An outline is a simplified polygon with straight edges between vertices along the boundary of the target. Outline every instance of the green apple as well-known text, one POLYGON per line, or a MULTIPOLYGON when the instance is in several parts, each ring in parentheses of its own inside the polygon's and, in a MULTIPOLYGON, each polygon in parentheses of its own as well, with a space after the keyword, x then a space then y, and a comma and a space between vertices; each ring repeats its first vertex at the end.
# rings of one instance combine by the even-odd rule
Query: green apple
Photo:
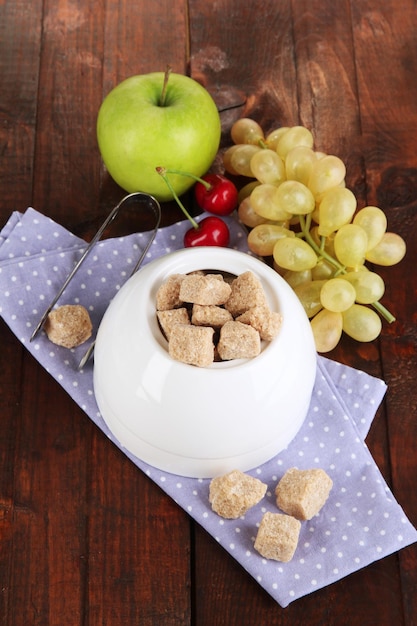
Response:
MULTIPOLYGON (((97 122, 97 137, 101 156, 108 171, 114 180, 129 193, 139 191, 151 194, 160 201, 171 200, 173 196, 166 183, 155 168, 161 167, 167 170, 176 170, 200 177, 209 169, 219 148, 221 125, 218 110, 211 96, 206 89, 190 77, 173 73, 156 72, 148 74, 133 76, 123 81, 106 96, 99 110, 97 122)), ((182 194, 196 181, 188 176, 169 174, 170 183, 178 195, 182 194)))

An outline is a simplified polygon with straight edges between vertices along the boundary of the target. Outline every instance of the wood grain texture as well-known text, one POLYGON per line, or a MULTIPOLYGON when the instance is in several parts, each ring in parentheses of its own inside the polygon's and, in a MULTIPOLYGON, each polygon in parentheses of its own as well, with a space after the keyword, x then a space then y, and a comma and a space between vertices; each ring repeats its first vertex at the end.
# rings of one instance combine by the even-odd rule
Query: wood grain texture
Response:
MULTIPOLYGON (((119 82, 132 74, 163 70, 167 64, 206 85, 222 112, 222 151, 230 142, 230 127, 239 116, 252 116, 268 131, 280 125, 304 124, 312 129, 318 149, 339 155, 347 164, 347 182, 357 195, 359 207, 375 203, 386 211, 390 228, 406 238, 409 253, 398 266, 380 270, 387 284, 384 302, 398 317, 374 343, 361 345, 345 337, 330 357, 384 378, 390 387, 366 441, 382 473, 412 522, 417 523, 415 442, 417 438, 416 346, 417 174, 415 139, 417 128, 417 10, 414 0, 339 0, 275 0, 236 2, 225 0, 179 0, 84 2, 77 0, 0 2, 0 218, 2 226, 13 210, 23 211, 30 205, 87 238, 123 193, 105 172, 98 151, 94 128, 101 99, 119 82)), ((66 624, 85 626, 260 626, 308 626, 416 625, 417 546, 409 547, 283 609, 209 536, 110 442, 23 348, 2 321, 0 327, 0 623, 6 626, 50 626, 66 624)), ((164 224, 179 218, 179 211, 172 204, 165 207, 164 224)))

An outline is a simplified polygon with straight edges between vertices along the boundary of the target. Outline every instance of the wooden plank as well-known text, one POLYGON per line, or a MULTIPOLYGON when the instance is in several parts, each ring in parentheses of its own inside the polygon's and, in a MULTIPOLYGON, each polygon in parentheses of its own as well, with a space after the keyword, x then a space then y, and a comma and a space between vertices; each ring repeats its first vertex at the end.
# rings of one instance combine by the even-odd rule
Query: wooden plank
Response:
POLYGON ((61 221, 64 225, 72 230, 81 220, 89 218, 97 209, 100 178, 100 163, 95 133, 95 121, 102 94, 101 89, 103 45, 102 37, 104 13, 90 4, 77 1, 60 0, 56 2, 46 2, 44 6, 42 52, 40 82, 43 88, 39 90, 36 144, 36 165, 34 185, 34 205, 36 209, 61 221))
MULTIPOLYGON (((83 612, 85 564, 81 557, 86 551, 86 519, 85 515, 87 443, 92 426, 61 389, 29 356, 25 354, 25 367, 21 382, 21 418, 17 431, 14 479, 15 510, 13 528, 12 568, 10 575, 10 623, 56 624, 80 619, 83 612)), ((29 85, 34 81, 32 96, 36 114, 36 144, 31 159, 33 187, 32 204, 39 210, 65 223, 65 215, 71 215, 66 225, 81 218, 83 208, 82 197, 91 199, 87 182, 91 175, 94 190, 94 168, 88 169, 95 159, 86 157, 87 150, 82 140, 88 136, 86 121, 95 105, 88 88, 95 83, 92 73, 100 77, 100 65, 94 62, 94 50, 90 38, 92 32, 102 32, 92 21, 97 14, 80 5, 62 3, 42 3, 43 13, 34 14, 25 6, 19 6, 22 15, 30 15, 36 20, 38 32, 42 32, 42 48, 35 53, 26 50, 26 58, 40 68, 39 75, 26 76, 24 84, 29 85), (78 165, 86 162, 86 170, 78 165)), ((25 36, 32 30, 20 18, 16 22, 25 36)))
POLYGON ((116 448, 101 435, 93 437, 90 455, 91 486, 90 490, 88 535, 89 541, 87 596, 89 624, 104 624, 107 620, 119 624, 139 624, 149 626, 160 623, 169 626, 178 626, 189 623, 191 607, 189 594, 190 578, 190 538, 189 521, 187 515, 116 448))
POLYGON ((42 1, 34 0, 29 10, 24 1, 18 0, 12 3, 4 2, 0 4, 0 57, 1 61, 0 152, 1 157, 0 180, 1 190, 0 207, 5 218, 11 211, 24 209, 32 203, 33 159, 36 127, 37 95, 41 38, 42 1))
MULTIPOLYGON (((417 502, 408 496, 417 476, 417 461, 413 444, 417 435, 416 419, 417 403, 415 376, 417 369, 417 334, 415 320, 415 306, 409 296, 417 260, 417 252, 413 243, 417 233, 415 215, 417 203, 415 145, 417 126, 415 66, 417 62, 415 50, 415 32, 417 25, 417 10, 413 0, 405 0, 398 11, 393 1, 379 5, 367 1, 353 8, 355 46, 358 69, 358 87, 360 95, 363 139, 369 202, 382 207, 387 215, 389 229, 401 234, 408 244, 407 255, 400 265, 381 271, 386 283, 386 301, 397 317, 397 322, 384 329, 381 340, 381 356, 385 378, 389 386, 386 403, 388 415, 388 425, 393 490, 412 522, 417 523, 417 502)), ((417 548, 413 546, 400 552, 398 556, 401 567, 401 581, 403 591, 405 624, 413 624, 417 613, 417 599, 411 574, 417 570, 417 548)))
POLYGON ((62 620, 79 620, 82 613, 84 568, 82 557, 85 552, 85 507, 87 458, 85 444, 89 427, 61 388, 52 386, 50 376, 32 359, 27 358, 22 383, 22 417, 16 432, 14 482, 14 506, 12 560, 10 579, 10 623, 39 625, 47 623, 53 625, 62 624, 62 620))
MULTIPOLYGON (((33 163, 36 123, 37 97, 37 82, 39 67, 39 52, 41 44, 41 17, 42 3, 34 0, 29 11, 24 2, 0 3, 0 189, 0 229, 13 211, 25 209, 32 201, 33 163)), ((4 623, 12 623, 14 604, 14 590, 11 580, 13 561, 15 502, 14 487, 14 471, 19 462, 15 455, 16 442, 20 431, 21 368, 23 349, 2 321, 0 327, 0 412, 1 418, 0 445, 0 614, 4 623)))
POLYGON ((245 102, 244 106, 222 113, 224 140, 229 141, 229 131, 233 121, 244 115, 255 118, 265 129, 270 130, 285 123, 289 125, 298 123, 297 93, 294 87, 296 80, 292 48, 293 44, 291 8, 289 2, 276 3, 272 0, 263 2, 261 11, 254 1, 231 4, 224 0, 218 2, 214 5, 197 0, 191 0, 190 5, 191 52, 191 73, 193 77, 207 87, 220 107, 245 102), (265 23, 273 35, 265 46, 265 23), (216 28, 208 27, 216 23, 216 28))
POLYGON ((0 327, 0 366, 2 374, 0 381, 0 412, 1 418, 0 441, 0 583, 2 591, 0 598, 0 612, 1 616, 7 616, 13 601, 13 593, 10 587, 10 575, 13 557, 14 496, 14 489, 15 449, 20 423, 21 368, 22 348, 2 321, 0 327))

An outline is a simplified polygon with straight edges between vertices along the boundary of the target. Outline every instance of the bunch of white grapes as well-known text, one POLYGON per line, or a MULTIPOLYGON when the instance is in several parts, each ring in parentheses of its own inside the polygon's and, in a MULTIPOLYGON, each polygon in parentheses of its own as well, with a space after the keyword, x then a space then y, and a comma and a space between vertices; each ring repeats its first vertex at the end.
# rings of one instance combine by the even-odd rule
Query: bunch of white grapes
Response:
POLYGON ((384 212, 376 206, 367 206, 358 210, 356 196, 345 185, 346 168, 342 160, 336 156, 315 151, 312 133, 304 126, 282 127, 265 136, 258 122, 248 118, 241 118, 231 127, 232 146, 225 151, 223 159, 226 172, 252 179, 240 190, 238 214, 240 219, 249 229, 248 246, 257 256, 272 257, 274 267, 293 288, 310 319, 317 351, 323 353, 332 350, 338 343, 343 332, 362 343, 372 341, 381 333, 381 316, 391 323, 396 318, 379 302, 385 291, 384 280, 365 264, 388 266, 396 264, 404 257, 406 250, 405 242, 398 234, 387 231, 387 220, 384 212))

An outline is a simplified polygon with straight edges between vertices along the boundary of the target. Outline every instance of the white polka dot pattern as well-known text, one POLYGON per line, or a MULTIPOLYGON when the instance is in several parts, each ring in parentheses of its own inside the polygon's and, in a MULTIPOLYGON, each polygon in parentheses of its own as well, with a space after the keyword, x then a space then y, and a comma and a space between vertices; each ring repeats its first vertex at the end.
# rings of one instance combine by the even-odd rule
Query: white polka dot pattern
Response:
MULTIPOLYGON (((185 478, 161 472, 124 451, 129 458, 213 536, 266 590, 283 607, 298 598, 335 581, 417 540, 417 534, 386 484, 363 440, 387 388, 383 382, 361 372, 319 356, 317 377, 309 412, 303 427, 289 447, 275 458, 250 473, 268 484, 267 494, 261 502, 238 520, 224 520, 211 511, 208 500, 209 481, 185 478), (334 483, 329 499, 319 514, 302 525, 299 543, 292 562, 282 564, 262 558, 253 548, 258 525, 265 511, 277 512, 274 494, 275 486, 288 467, 304 468, 321 467, 330 475, 334 483)), ((31 344, 28 339, 38 320, 84 248, 85 243, 54 222, 31 208, 23 214, 14 212, 0 234, 0 313, 17 337, 98 426, 113 440, 99 413, 94 397, 91 365, 79 372, 76 368, 85 346, 70 351, 51 344, 41 332, 31 344)), ((96 329, 110 300, 125 281, 147 240, 146 235, 134 234, 127 237, 107 240, 97 245, 63 296, 62 302, 83 304, 89 311, 96 329)), ((184 231, 189 227, 186 221, 160 230, 145 262, 181 247, 184 231)), ((247 252, 245 230, 232 218, 228 218, 232 246, 247 252)))

